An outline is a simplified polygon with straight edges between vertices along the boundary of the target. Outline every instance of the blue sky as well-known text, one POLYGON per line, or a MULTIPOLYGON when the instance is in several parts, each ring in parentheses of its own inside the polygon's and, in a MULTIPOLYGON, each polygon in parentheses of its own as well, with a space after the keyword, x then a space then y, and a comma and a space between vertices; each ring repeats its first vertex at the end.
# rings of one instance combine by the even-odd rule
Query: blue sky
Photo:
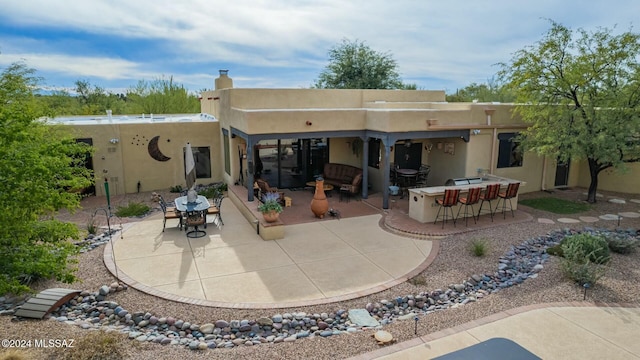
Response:
POLYGON ((550 26, 548 18, 574 29, 594 30, 599 27, 614 28, 616 32, 628 31, 640 15, 640 0, 540 0, 536 1, 492 0, 465 1, 461 0, 383 0, 237 0, 231 1, 209 0, 112 0, 108 1, 96 0, 0 0, 0 69, 20 59, 37 70, 46 86, 54 88, 73 88, 75 80, 84 80, 114 92, 122 92, 143 80, 173 77, 175 81, 194 91, 213 88, 219 69, 228 69, 236 87, 259 88, 309 88, 328 62, 327 51, 345 39, 363 41, 374 50, 390 54, 398 63, 402 79, 408 83, 415 83, 421 89, 454 91, 473 83, 485 83, 498 71, 497 62, 508 62, 514 52, 541 39, 550 26))

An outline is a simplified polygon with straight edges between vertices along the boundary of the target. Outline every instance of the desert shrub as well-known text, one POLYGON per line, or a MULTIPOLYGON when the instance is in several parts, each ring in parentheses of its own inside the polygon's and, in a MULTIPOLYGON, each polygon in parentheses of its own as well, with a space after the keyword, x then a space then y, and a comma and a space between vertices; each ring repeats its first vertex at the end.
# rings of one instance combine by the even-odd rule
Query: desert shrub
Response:
POLYGON ((609 235, 606 239, 607 243, 610 250, 616 253, 623 254, 628 254, 634 251, 638 246, 640 242, 637 237, 635 237, 623 234, 616 234, 609 235))
POLYGON ((570 261, 581 263, 590 262, 598 264, 603 264, 609 261, 610 257, 609 247, 606 240, 603 237, 587 233, 581 233, 579 234, 571 235, 564 238, 561 245, 564 258, 570 261))
POLYGON ((554 256, 563 257, 563 253, 562 246, 561 244, 557 244, 546 249, 546 252, 550 255, 554 256))
POLYGON ((610 257, 609 247, 606 241, 603 237, 587 233, 582 233, 565 237, 561 243, 561 246, 564 258, 562 264, 565 274, 570 278, 580 284, 590 283, 593 287, 604 274, 605 268, 601 265, 609 261, 610 257))
POLYGON ((481 257, 485 255, 488 249, 488 242, 484 239, 474 239, 471 243, 470 247, 471 251, 474 256, 481 257))
POLYGON ((98 229, 97 222, 95 218, 95 216, 91 216, 88 220, 87 222, 86 229, 88 233, 94 235, 97 233, 98 229))
POLYGON ((170 187, 170 192, 173 193, 180 193, 184 190, 183 189, 181 185, 178 185, 170 187))
POLYGON ((426 286, 427 282, 424 276, 418 275, 420 276, 417 276, 408 280, 409 283, 417 287, 418 286, 426 286))
POLYGON ((0 360, 26 360, 34 358, 28 352, 28 350, 24 349, 11 349, 4 352, 0 352, 0 360))
POLYGON ((89 331, 86 335, 80 338, 74 343, 74 347, 60 350, 64 350, 57 354, 56 358, 67 360, 79 360, 90 359, 111 360, 122 359, 126 357, 126 350, 127 346, 131 346, 131 342, 123 335, 115 332, 99 331, 89 331))
POLYGON ((604 274, 606 270, 604 266, 590 261, 580 262, 573 261, 565 258, 562 262, 562 266, 565 273, 569 278, 582 285, 588 283, 593 287, 604 274))
POLYGON ((116 211, 116 215, 119 217, 136 217, 144 215, 150 211, 150 207, 144 204, 140 203, 133 202, 123 207, 119 206, 116 211))

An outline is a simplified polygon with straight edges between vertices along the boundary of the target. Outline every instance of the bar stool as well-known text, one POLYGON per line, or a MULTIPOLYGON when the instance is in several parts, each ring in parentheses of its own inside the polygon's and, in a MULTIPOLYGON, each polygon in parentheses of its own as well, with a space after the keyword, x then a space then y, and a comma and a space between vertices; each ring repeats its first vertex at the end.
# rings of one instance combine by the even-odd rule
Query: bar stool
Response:
MULTIPOLYGON (((481 211, 483 206, 485 202, 489 202, 489 206, 490 210, 489 213, 491 216, 492 223, 493 219, 494 211, 491 204, 492 201, 497 199, 498 193, 500 188, 500 184, 492 184, 487 186, 484 194, 480 195, 480 199, 481 203, 478 213, 477 218, 481 215, 481 211)), ((497 210, 497 205, 496 208, 497 210)))
POLYGON ((520 183, 509 183, 505 192, 498 194, 498 200, 495 211, 496 211, 499 206, 501 198, 503 202, 502 211, 503 215, 503 219, 506 219, 505 209, 506 207, 506 200, 509 200, 509 207, 514 218, 514 214, 511 199, 516 197, 518 192, 520 183))
MULTIPOLYGON (((468 211, 469 207, 474 205, 478 203, 480 199, 480 194, 482 189, 483 188, 479 187, 468 189, 468 193, 467 197, 462 197, 458 199, 459 203, 463 205, 459 208, 458 213, 456 217, 456 221, 458 219, 460 214, 460 210, 461 210, 463 206, 465 210, 463 214, 465 217, 466 226, 468 226, 468 216, 469 212, 468 211)), ((472 207, 470 213, 474 220, 474 224, 478 223, 477 222, 476 217, 473 211, 472 207)))
POLYGON ((444 198, 440 199, 436 199, 436 203, 440 206, 437 213, 436 217, 434 221, 434 225, 436 224, 439 217, 440 211, 444 208, 443 220, 442 224, 442 228, 444 228, 444 225, 447 220, 447 209, 449 209, 451 213, 451 218, 453 219, 454 227, 455 227, 456 218, 454 216, 452 207, 457 205, 460 191, 460 189, 445 189, 444 198))

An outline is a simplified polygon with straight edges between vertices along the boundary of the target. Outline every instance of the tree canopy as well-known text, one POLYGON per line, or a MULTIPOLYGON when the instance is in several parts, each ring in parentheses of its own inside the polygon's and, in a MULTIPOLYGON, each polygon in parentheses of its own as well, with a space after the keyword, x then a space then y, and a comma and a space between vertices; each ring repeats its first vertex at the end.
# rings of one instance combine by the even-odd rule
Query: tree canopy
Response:
POLYGON ((330 62, 320 74, 314 86, 315 88, 348 89, 416 89, 416 84, 404 84, 399 75, 397 63, 389 53, 376 52, 363 42, 343 39, 342 43, 331 48, 328 53, 330 62))
POLYGON ((522 133, 523 147, 561 161, 574 160, 586 160, 589 166, 591 183, 588 192, 587 201, 595 203, 599 172, 608 168, 623 169, 625 163, 640 161, 640 65, 638 61, 640 54, 640 38, 638 34, 628 31, 615 35, 611 29, 601 28, 591 33, 583 29, 574 31, 551 20, 551 28, 537 43, 516 52, 509 63, 501 64, 500 77, 516 95, 518 104, 516 111, 530 126, 522 133))
POLYGON ((480 102, 491 102, 495 101, 505 103, 515 101, 515 96, 507 87, 502 84, 498 84, 494 79, 490 79, 486 84, 471 83, 471 84, 461 89, 456 90, 455 94, 447 94, 445 99, 449 102, 470 102, 476 100, 480 102))
POLYGON ((82 165, 86 155, 92 150, 85 145, 77 143, 72 135, 61 128, 38 120, 45 112, 33 95, 33 90, 37 88, 38 79, 34 75, 34 71, 20 62, 5 68, 0 75, 0 214, 0 293, 19 293, 28 289, 28 283, 38 278, 54 278, 68 282, 74 281, 73 254, 77 251, 69 239, 79 237, 76 225, 55 220, 52 216, 60 209, 77 209, 81 198, 73 191, 89 186, 92 181, 92 174, 82 165))

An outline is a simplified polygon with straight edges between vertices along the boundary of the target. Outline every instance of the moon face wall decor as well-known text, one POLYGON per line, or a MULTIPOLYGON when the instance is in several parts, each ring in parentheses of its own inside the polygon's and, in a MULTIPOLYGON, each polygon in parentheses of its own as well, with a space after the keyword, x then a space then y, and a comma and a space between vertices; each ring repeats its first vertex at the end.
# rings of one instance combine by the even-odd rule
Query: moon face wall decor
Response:
POLYGON ((168 157, 161 152, 158 146, 159 136, 155 136, 149 141, 148 146, 148 151, 150 156, 154 159, 161 162, 165 162, 171 159, 172 158, 168 157))

